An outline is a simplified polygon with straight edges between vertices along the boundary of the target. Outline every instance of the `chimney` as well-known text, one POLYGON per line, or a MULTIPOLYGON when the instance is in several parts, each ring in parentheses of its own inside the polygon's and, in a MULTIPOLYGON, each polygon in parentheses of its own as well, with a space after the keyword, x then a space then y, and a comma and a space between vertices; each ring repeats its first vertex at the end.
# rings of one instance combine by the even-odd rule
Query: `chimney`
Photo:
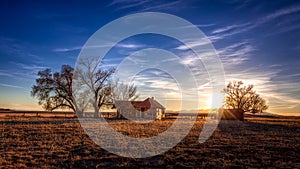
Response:
POLYGON ((154 97, 151 97, 152 100, 154 100, 154 97))

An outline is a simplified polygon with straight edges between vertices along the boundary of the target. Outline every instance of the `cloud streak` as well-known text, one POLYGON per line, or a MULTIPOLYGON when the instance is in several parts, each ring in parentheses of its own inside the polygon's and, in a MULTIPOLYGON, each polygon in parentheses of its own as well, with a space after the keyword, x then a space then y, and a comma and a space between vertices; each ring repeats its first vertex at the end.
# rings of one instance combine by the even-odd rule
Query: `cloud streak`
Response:
POLYGON ((0 76, 13 77, 15 77, 10 73, 8 73, 8 72, 4 70, 0 70, 0 76))
MULTIPOLYGON (((145 47, 145 45, 132 43, 120 43, 114 46, 116 47, 126 49, 135 49, 145 47)), ((63 48, 58 48, 52 50, 55 52, 69 52, 78 51, 82 49, 84 47, 82 46, 73 46, 75 47, 63 48)), ((115 44, 98 44, 100 45, 90 46, 85 46, 85 48, 98 48, 109 47, 115 44)))
POLYGON ((231 36, 249 31, 258 27, 266 23, 284 16, 300 12, 300 5, 296 6, 292 6, 281 9, 269 14, 250 22, 243 23, 239 24, 229 25, 222 28, 219 28, 212 31, 211 34, 210 39, 213 41, 224 39, 226 37, 231 36))
POLYGON ((247 61, 251 55, 252 52, 256 50, 252 45, 247 42, 242 42, 234 44, 233 44, 223 48, 219 49, 218 48, 218 53, 225 66, 232 66, 236 65, 241 64, 247 61))
POLYGON ((10 84, 0 83, 0 86, 4 87, 15 88, 22 89, 25 87, 13 85, 10 84))
POLYGON ((184 2, 183 4, 181 0, 173 1, 160 1, 142 0, 132 0, 134 1, 126 0, 114 0, 113 2, 106 6, 109 6, 107 7, 114 6, 119 6, 114 10, 123 10, 127 9, 138 8, 137 11, 142 12, 151 11, 168 10, 172 9, 176 9, 184 7, 184 2))
POLYGON ((21 58, 32 58, 32 61, 36 63, 44 61, 43 60, 43 58, 33 53, 32 49, 32 45, 26 43, 17 39, 12 38, 2 37, 0 35, 0 50, 11 57, 20 59, 21 58))

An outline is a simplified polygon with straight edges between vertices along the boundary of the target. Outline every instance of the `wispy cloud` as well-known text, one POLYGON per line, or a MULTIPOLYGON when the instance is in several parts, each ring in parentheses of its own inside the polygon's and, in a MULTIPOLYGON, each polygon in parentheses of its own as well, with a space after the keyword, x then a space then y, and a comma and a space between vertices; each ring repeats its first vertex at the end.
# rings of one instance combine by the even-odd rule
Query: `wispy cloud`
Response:
MULTIPOLYGON (((139 0, 114 0, 109 4, 106 6, 111 6, 121 4, 128 3, 139 2, 139 0)), ((141 1, 145 3, 148 1, 146 0, 141 1)))
POLYGON ((121 43, 117 45, 117 47, 129 49, 133 49, 142 48, 146 46, 142 44, 127 43, 121 43))
MULTIPOLYGON (((117 47, 127 49, 132 49, 141 48, 145 46, 146 45, 131 43, 120 43, 115 46, 117 47)), ((69 52, 81 50, 84 47, 82 46, 73 46, 75 47, 63 48, 58 48, 52 50, 55 52, 69 52)), ((88 46, 83 46, 86 48, 98 48, 109 47, 115 44, 98 44, 100 45, 88 46)))
POLYGON ((0 35, 0 48, 1 52, 3 52, 12 57, 23 58, 29 58, 33 61, 32 62, 38 63, 36 62, 42 62, 43 60, 43 58, 42 57, 35 54, 34 53, 31 49, 32 49, 32 45, 31 45, 26 42, 20 41, 21 40, 5 37, 1 37, 0 35))
POLYGON ((42 70, 48 68, 48 67, 32 64, 27 64, 16 62, 8 62, 13 65, 14 65, 12 69, 6 70, 0 70, 0 76, 5 76, 11 78, 22 80, 27 79, 31 80, 35 78, 36 76, 37 71, 42 70))
POLYGON ((206 27, 211 27, 217 25, 213 23, 208 23, 210 24, 196 24, 195 26, 203 28, 206 27))
POLYGON ((252 52, 256 50, 250 43, 246 42, 242 42, 234 44, 233 44, 223 48, 219 49, 218 48, 218 53, 225 66, 232 66, 234 65, 243 63, 248 60, 251 55, 252 52))
POLYGON ((99 48, 108 47, 114 44, 98 44, 100 45, 85 46, 76 46, 65 48, 57 48, 52 50, 55 52, 69 52, 78 51, 82 49, 83 47, 89 49, 99 48))
MULTIPOLYGON (((234 66, 245 63, 246 61, 251 59, 252 54, 256 49, 252 44, 247 41, 243 41, 243 42, 234 43, 219 49, 215 52, 216 51, 202 51, 204 52, 198 54, 201 60, 211 58, 212 56, 216 56, 217 53, 225 67, 229 67, 234 66)), ((182 45, 174 49, 181 50, 180 54, 181 58, 180 62, 188 66, 193 70, 195 70, 194 74, 195 73, 203 71, 202 69, 197 70, 196 68, 199 68, 202 63, 196 55, 191 51, 189 47, 185 45, 182 45)), ((190 43, 189 46, 199 46, 204 45, 206 44, 200 41, 197 43, 190 43)))
POLYGON ((22 69, 33 71, 44 69, 48 68, 48 67, 36 65, 34 64, 27 64, 15 62, 10 62, 18 66, 22 69))
POLYGON ((207 39, 209 38, 204 37, 200 39, 197 38, 185 39, 185 44, 179 46, 174 49, 181 50, 188 50, 192 48, 206 45, 210 43, 212 43, 207 39))
POLYGON ((276 35, 287 32, 294 31, 299 31, 300 29, 300 24, 295 24, 297 25, 288 26, 290 27, 285 27, 273 32, 271 32, 265 35, 266 37, 274 35, 276 35))
POLYGON ((9 62, 14 65, 15 65, 13 69, 9 70, 0 70, 0 75, 6 76, 15 79, 13 80, 26 81, 31 81, 37 77, 37 72, 44 69, 48 68, 48 67, 32 64, 27 64, 16 62, 9 62), (16 68, 18 69, 15 69, 16 68))
POLYGON ((177 6, 183 1, 179 0, 176 0, 178 1, 169 2, 165 2, 160 4, 155 5, 151 6, 153 5, 144 8, 140 11, 154 11, 165 10, 172 9, 176 8, 176 9, 184 7, 182 6, 177 6))
POLYGON ((191 52, 186 52, 182 57, 180 60, 181 63, 185 65, 192 66, 193 66, 198 63, 195 63, 196 59, 195 60, 195 55, 191 52))
POLYGON ((171 100, 179 100, 180 98, 180 89, 174 79, 170 78, 170 76, 166 76, 164 72, 159 71, 155 70, 148 70, 148 71, 137 75, 134 77, 133 82, 138 88, 139 93, 142 98, 147 97, 153 96, 160 99, 161 100, 166 100, 164 99, 171 100))
POLYGON ((13 75, 5 70, 0 70, 0 76, 13 77, 15 77, 13 75))
POLYGON ((10 84, 0 83, 0 86, 12 88, 17 88, 21 89, 25 87, 13 85, 10 84))
POLYGON ((266 23, 284 16, 300 12, 300 5, 296 6, 292 6, 281 9, 269 14, 252 21, 244 23, 229 25, 222 28, 220 28, 216 29, 211 32, 212 34, 211 36, 212 40, 218 40, 223 39, 226 37, 238 34, 249 31, 262 25, 266 23))
POLYGON ((250 4, 251 0, 242 0, 244 1, 238 0, 234 0, 232 1, 228 1, 228 3, 238 3, 238 6, 234 9, 242 9, 246 7, 250 4))
POLYGON ((287 15, 298 12, 300 11, 300 5, 296 5, 298 6, 293 6, 285 8, 282 9, 270 14, 266 16, 261 19, 259 19, 260 23, 259 21, 260 24, 263 23, 267 22, 274 19, 278 18, 282 16, 287 15))
POLYGON ((118 9, 118 10, 130 8, 135 7, 137 7, 145 4, 151 2, 151 0, 115 0, 111 2, 108 6, 111 6, 118 5, 122 4, 122 6, 116 9, 118 9))
POLYGON ((52 50, 55 52, 68 52, 80 50, 82 47, 80 46, 75 46, 77 47, 63 48, 58 48, 52 50))
POLYGON ((251 23, 243 23, 245 24, 240 24, 230 25, 222 28, 218 28, 218 29, 212 31, 212 34, 224 33, 238 28, 244 27, 249 25, 251 23))
POLYGON ((119 6, 115 9, 118 10, 126 9, 139 8, 136 10, 140 12, 151 11, 156 11, 163 10, 176 9, 184 7, 184 5, 181 0, 173 1, 160 1, 142 0, 114 0, 113 2, 108 5, 109 6, 119 6), (182 5, 179 5, 180 4, 182 5))

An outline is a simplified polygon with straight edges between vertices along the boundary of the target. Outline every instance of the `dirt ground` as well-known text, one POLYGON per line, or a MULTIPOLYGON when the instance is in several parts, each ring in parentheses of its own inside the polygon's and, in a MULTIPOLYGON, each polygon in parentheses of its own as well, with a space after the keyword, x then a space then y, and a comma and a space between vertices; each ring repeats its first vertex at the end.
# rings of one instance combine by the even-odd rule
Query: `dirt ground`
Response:
MULTIPOLYGON (((199 118, 193 127, 188 136, 172 149, 160 155, 142 159, 136 159, 121 157, 108 152, 97 145, 86 135, 76 118, 9 117, 0 117, 0 164, 1 168, 268 168, 300 168, 300 118, 295 118, 289 117, 285 118, 249 117, 244 121, 222 121, 211 137, 205 143, 199 144, 198 139, 204 120, 199 118)), ((148 125, 139 125, 125 121, 110 121, 110 124, 121 133, 134 137, 149 137, 157 134, 165 130, 174 122, 171 118, 170 120, 156 121, 148 125)))

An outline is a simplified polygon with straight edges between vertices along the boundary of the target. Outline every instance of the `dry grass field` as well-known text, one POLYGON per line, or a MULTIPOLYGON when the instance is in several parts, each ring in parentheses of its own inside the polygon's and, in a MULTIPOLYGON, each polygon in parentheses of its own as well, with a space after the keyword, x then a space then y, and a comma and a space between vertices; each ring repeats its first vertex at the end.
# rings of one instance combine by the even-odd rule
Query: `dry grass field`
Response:
MULTIPOLYGON (((163 154, 143 159, 136 159, 120 157, 110 153, 96 145, 84 132, 76 118, 56 118, 34 117, 0 117, 0 164, 1 168, 119 168, 225 168, 300 168, 300 118, 286 117, 288 118, 247 117, 245 121, 222 121, 217 129, 209 140, 202 144, 198 143, 198 137, 200 133, 204 120, 199 118, 195 124, 187 137, 176 146, 163 154)), ((155 135, 165 130, 174 122, 171 118, 166 120, 153 122, 147 125, 143 124, 136 124, 125 121, 110 120, 110 125, 121 133, 134 137, 147 137, 155 135)))

